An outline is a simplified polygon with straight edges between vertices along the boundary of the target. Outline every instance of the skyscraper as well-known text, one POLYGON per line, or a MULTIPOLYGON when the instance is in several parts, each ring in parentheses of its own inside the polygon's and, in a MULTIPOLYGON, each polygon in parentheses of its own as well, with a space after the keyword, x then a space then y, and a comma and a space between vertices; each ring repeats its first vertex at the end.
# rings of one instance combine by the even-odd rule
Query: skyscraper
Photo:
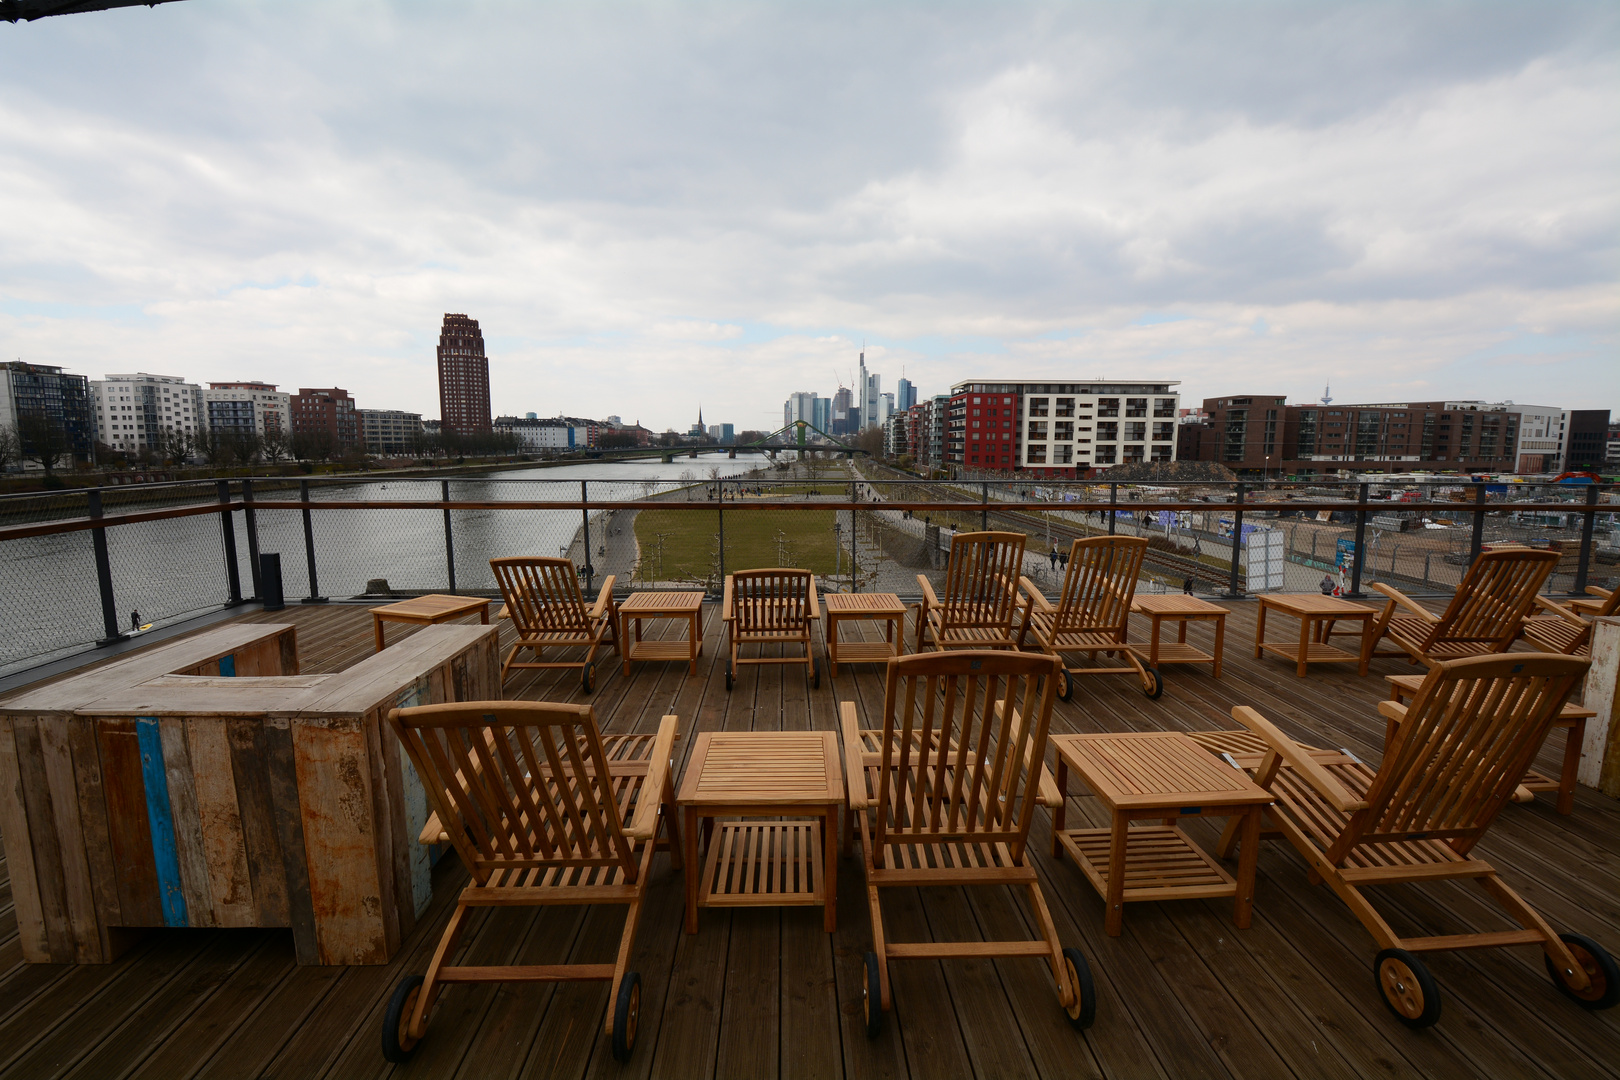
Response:
POLYGON ((856 388, 857 406, 861 411, 860 424, 862 428, 875 424, 880 424, 884 421, 883 405, 880 386, 881 378, 879 374, 868 372, 863 350, 860 354, 859 367, 859 383, 856 388))
POLYGON ((903 377, 898 380, 896 398, 896 410, 903 412, 908 410, 917 404, 917 396, 915 387, 909 379, 903 377))
POLYGON ((445 314, 438 349, 438 364, 442 429, 448 434, 488 433, 492 430, 489 385, 488 362, 478 321, 461 314, 445 314))

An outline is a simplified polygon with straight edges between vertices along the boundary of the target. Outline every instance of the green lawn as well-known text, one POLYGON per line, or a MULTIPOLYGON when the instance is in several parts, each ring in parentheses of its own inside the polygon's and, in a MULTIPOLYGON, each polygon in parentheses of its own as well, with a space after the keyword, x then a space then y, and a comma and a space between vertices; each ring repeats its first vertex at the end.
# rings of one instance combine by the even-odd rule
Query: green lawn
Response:
MULTIPOLYGON (((833 510, 806 509, 789 512, 735 508, 728 502, 724 517, 727 572, 743 569, 784 566, 810 569, 821 576, 835 571, 837 552, 833 510)), ((706 579, 712 574, 717 540, 717 515, 711 511, 646 510, 638 513, 634 527, 641 554, 641 577, 647 580, 706 579)))

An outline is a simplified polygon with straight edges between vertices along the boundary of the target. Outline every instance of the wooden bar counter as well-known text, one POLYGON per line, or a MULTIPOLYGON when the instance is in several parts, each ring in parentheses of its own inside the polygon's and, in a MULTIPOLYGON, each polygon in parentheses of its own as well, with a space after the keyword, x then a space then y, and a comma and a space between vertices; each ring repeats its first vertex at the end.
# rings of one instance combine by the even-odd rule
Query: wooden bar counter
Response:
POLYGON ((109 962, 144 927, 291 927, 299 964, 379 964, 388 962, 431 898, 427 848, 415 841, 427 815, 424 794, 404 754, 382 722, 391 707, 500 697, 496 627, 433 625, 337 674, 299 675, 293 625, 236 623, 180 639, 0 700, 0 816, 24 959, 31 962, 109 962))

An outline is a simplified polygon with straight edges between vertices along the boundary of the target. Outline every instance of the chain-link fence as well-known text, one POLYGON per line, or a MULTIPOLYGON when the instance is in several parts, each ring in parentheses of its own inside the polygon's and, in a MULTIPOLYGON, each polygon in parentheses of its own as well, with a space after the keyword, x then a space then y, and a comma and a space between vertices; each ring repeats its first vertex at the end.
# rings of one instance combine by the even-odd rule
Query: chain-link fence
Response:
POLYGON ((1113 532, 1149 538, 1141 588, 1215 594, 1363 589, 1383 581, 1414 595, 1443 595, 1455 589, 1477 551, 1506 543, 1553 549, 1562 554, 1547 592, 1617 585, 1620 504, 1608 486, 1434 484, 1429 486, 1204 484, 1154 485, 918 480, 866 462, 812 461, 665 467, 663 476, 259 480, 222 484, 212 481, 0 498, 0 577, 13 627, 0 641, 0 672, 39 662, 145 623, 163 624, 261 593, 254 555, 278 555, 285 598, 363 599, 447 591, 495 594, 489 559, 515 554, 572 558, 588 591, 612 574, 616 591, 695 587, 718 596, 726 573, 772 565, 815 570, 825 591, 880 591, 915 598, 920 574, 941 588, 953 534, 987 528, 1026 536, 1024 573, 1048 594, 1057 590, 1074 539, 1113 532), (105 538, 105 566, 95 550, 97 531, 105 538), (105 528, 92 528, 98 501, 105 528))

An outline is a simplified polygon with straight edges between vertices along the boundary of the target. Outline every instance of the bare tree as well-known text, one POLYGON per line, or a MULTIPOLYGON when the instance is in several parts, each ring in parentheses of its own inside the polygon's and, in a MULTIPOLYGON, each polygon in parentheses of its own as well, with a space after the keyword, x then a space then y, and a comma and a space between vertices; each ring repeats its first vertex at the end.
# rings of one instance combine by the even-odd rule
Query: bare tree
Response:
POLYGON ((68 436, 60 420, 36 414, 29 414, 22 417, 18 426, 18 435, 23 457, 38 463, 49 477, 71 451, 68 436))
POLYGON ((287 457, 290 452, 286 433, 278 429, 267 432, 261 439, 260 444, 261 452, 266 462, 275 464, 287 457))
POLYGON ((16 430, 10 425, 0 425, 0 472, 5 472, 21 460, 21 444, 16 430))

